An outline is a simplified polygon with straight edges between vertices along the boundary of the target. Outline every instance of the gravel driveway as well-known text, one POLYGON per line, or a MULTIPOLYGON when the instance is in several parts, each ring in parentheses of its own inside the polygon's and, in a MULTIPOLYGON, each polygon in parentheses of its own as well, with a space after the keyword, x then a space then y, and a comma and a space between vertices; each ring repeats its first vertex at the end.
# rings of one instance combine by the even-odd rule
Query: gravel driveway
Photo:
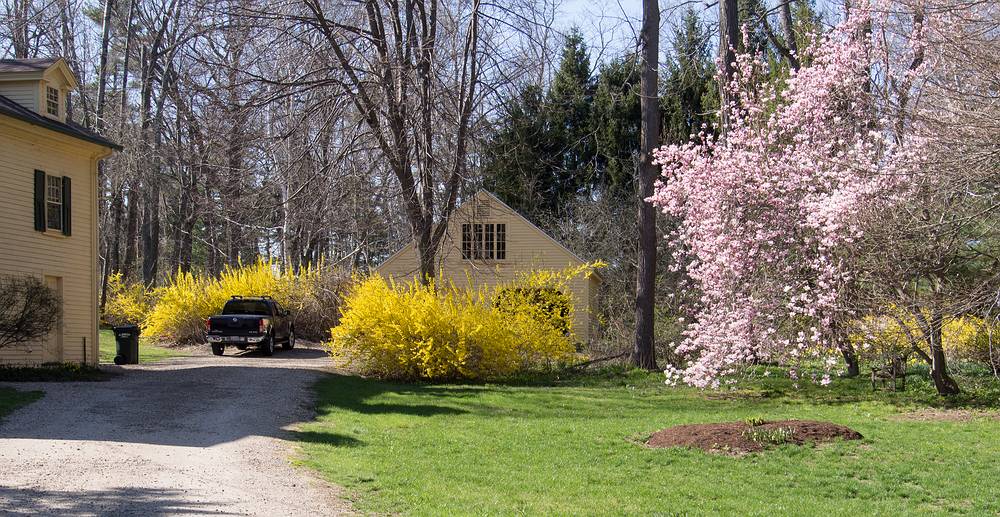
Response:
POLYGON ((123 374, 107 382, 24 384, 11 385, 22 390, 37 389, 47 392, 43 399, 14 412, 0 426, 0 515, 200 515, 327 515, 350 512, 338 496, 338 489, 315 478, 304 469, 291 466, 288 459, 296 452, 287 440, 294 432, 294 424, 311 419, 310 385, 330 363, 319 349, 299 348, 264 357, 254 352, 218 357, 207 355, 174 359, 155 364, 121 367, 123 374))

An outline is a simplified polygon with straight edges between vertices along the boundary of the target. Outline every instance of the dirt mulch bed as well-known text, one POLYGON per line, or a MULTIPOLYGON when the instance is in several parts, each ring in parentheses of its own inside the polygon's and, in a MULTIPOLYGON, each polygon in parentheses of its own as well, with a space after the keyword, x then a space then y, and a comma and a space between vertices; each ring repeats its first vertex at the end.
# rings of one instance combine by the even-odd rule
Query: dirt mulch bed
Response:
MULTIPOLYGON (((653 448, 688 447, 701 449, 706 451, 738 455, 762 451, 774 444, 753 441, 747 436, 750 426, 743 422, 724 422, 720 423, 679 425, 655 432, 647 441, 646 445, 653 448)), ((801 445, 834 441, 838 439, 849 440, 863 439, 861 434, 847 427, 829 422, 794 420, 784 420, 763 423, 752 428, 756 431, 774 431, 780 428, 790 429, 791 433, 783 443, 801 445)))

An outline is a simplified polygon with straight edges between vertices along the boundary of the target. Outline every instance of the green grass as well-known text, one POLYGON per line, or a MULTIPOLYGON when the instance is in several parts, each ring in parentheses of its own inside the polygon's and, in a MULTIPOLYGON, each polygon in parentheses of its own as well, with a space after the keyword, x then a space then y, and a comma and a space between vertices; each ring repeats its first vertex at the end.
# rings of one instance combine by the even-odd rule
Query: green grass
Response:
MULTIPOLYGON (((185 356, 182 352, 167 348, 154 345, 151 340, 141 339, 139 347, 139 357, 140 363, 149 363, 171 358, 185 356)), ((113 331, 104 329, 99 331, 100 349, 100 363, 109 363, 113 362, 116 352, 116 343, 113 331)))
POLYGON ((570 514, 819 515, 997 514, 1000 510, 1000 456, 1000 421, 984 417, 965 422, 901 420, 898 414, 929 405, 1000 406, 995 382, 976 381, 973 395, 944 401, 933 394, 928 383, 912 375, 907 394, 872 393, 865 380, 836 380, 832 388, 806 387, 795 391, 787 380, 752 381, 750 389, 722 393, 664 386, 660 376, 640 372, 606 371, 584 376, 524 385, 442 385, 396 384, 339 375, 326 377, 317 384, 318 418, 297 432, 303 448, 301 461, 347 489, 359 510, 384 514, 449 515, 570 514), (740 458, 683 449, 647 449, 641 444, 652 432, 675 424, 742 420, 755 417, 828 420, 849 426, 866 436, 861 442, 840 442, 812 447, 784 446, 740 458))
POLYGON ((39 391, 19 391, 12 388, 0 387, 0 423, 10 413, 16 409, 35 401, 43 396, 43 393, 39 391))

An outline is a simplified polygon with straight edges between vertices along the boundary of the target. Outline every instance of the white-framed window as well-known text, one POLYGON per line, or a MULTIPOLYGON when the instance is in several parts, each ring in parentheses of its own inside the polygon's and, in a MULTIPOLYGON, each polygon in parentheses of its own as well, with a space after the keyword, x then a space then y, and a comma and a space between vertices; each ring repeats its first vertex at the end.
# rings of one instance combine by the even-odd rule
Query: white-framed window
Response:
POLYGON ((58 176, 46 175, 45 201, 46 219, 46 229, 63 231, 63 208, 64 202, 63 195, 64 191, 63 186, 63 178, 58 176))
POLYGON ((506 225, 501 223, 502 224, 496 224, 495 231, 495 258, 498 260, 506 260, 506 225))
POLYGON ((506 260, 506 225, 502 223, 484 223, 462 224, 462 237, 461 246, 463 259, 468 260, 476 259, 495 260, 506 260))
POLYGON ((60 100, 60 93, 58 89, 50 86, 46 86, 46 110, 48 114, 58 117, 59 116, 60 100))

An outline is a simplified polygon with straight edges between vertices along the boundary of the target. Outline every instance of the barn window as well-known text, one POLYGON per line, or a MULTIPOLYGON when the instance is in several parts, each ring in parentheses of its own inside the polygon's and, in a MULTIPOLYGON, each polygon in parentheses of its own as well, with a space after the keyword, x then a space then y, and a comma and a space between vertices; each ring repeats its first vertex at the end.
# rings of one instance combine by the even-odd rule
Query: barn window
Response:
POLYGON ((486 224, 485 227, 484 240, 485 238, 484 254, 483 258, 490 260, 494 259, 494 236, 495 224, 486 224))
POLYGON ((462 237, 461 246, 463 259, 468 260, 474 259, 497 260, 506 260, 506 237, 505 224, 476 224, 462 224, 462 237))
POLYGON ((59 115, 59 89, 48 86, 46 89, 46 109, 48 114, 58 117, 59 115))
POLYGON ((63 206, 64 202, 63 191, 63 177, 46 175, 46 229, 59 230, 63 230, 63 206))
POLYGON ((506 260, 506 224, 497 224, 495 231, 495 258, 498 260, 506 260))
POLYGON ((472 231, 471 224, 462 224, 462 258, 467 260, 472 258, 472 231))
POLYGON ((484 243, 483 228, 484 224, 477 224, 479 223, 473 225, 474 239, 474 251, 473 255, 475 259, 483 259, 483 247, 484 243))

